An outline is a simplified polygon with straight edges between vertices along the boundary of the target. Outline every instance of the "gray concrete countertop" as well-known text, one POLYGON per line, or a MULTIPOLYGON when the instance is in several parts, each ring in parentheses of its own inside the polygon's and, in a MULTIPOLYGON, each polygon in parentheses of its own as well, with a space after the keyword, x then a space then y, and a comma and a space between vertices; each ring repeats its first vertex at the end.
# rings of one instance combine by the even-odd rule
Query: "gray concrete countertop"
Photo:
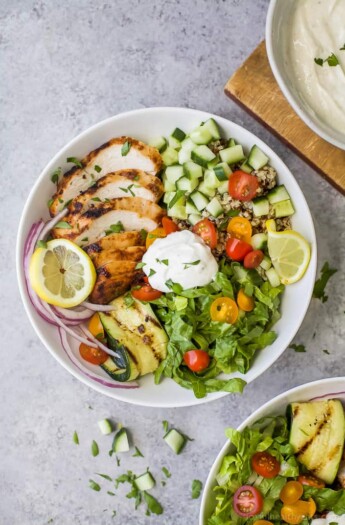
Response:
POLYGON ((225 439, 224 428, 238 424, 261 404, 288 388, 323 377, 345 375, 344 346, 345 330, 344 326, 345 213, 343 197, 246 113, 225 97, 223 87, 229 76, 263 38, 268 0, 189 1, 165 0, 106 1, 90 0, 51 1, 45 0, 0 0, 1 111, 0 146, 2 184, 0 249, 1 319, 2 349, 0 371, 0 525, 38 525, 145 524, 176 525, 197 524, 200 500, 191 500, 191 483, 194 478, 205 481, 208 471, 225 439), (40 343, 28 321, 20 299, 16 281, 14 256, 15 236, 22 208, 32 186, 43 167, 63 145, 81 131, 100 120, 125 110, 158 105, 192 107, 213 112, 233 120, 260 136, 279 154, 293 172, 305 195, 315 219, 319 246, 319 267, 326 260, 339 271, 328 286, 328 303, 313 300, 295 342, 306 344, 307 353, 296 353, 290 349, 261 377, 248 387, 242 397, 232 396, 195 408, 159 410, 130 406, 104 397, 83 385, 61 368, 40 343), (101 479, 102 492, 90 491, 88 480, 97 478, 95 471, 117 476, 130 468, 137 473, 144 471, 148 465, 159 481, 153 493, 165 508, 164 515, 147 517, 142 506, 135 512, 133 500, 107 494, 108 482, 101 479), (138 458, 123 455, 120 467, 108 455, 111 439, 100 436, 96 423, 103 417, 110 417, 130 428, 133 441, 146 457, 138 458), (180 456, 174 456, 161 440, 163 419, 168 420, 194 439, 180 456), (98 441, 102 453, 96 459, 90 455, 91 439, 98 441), (162 465, 173 473, 164 488, 160 485, 162 465), (79 432, 80 446, 71 442, 74 429, 79 432))

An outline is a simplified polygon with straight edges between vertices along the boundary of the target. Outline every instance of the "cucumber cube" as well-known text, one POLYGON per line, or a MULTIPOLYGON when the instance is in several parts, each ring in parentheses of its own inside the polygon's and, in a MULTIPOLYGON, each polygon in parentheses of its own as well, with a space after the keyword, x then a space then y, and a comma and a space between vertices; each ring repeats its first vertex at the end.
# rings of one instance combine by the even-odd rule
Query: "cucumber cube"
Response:
POLYGON ((174 166, 168 166, 165 171, 165 175, 167 180, 171 183, 176 184, 177 180, 181 178, 183 175, 183 167, 178 165, 174 166))
POLYGON ((273 209, 275 217, 278 218, 290 216, 294 214, 295 212, 294 208, 290 199, 287 200, 278 202, 274 204, 273 205, 273 209))
POLYGON ((194 163, 193 161, 189 161, 184 164, 183 167, 185 175, 191 178, 195 179, 199 179, 203 176, 203 172, 202 167, 198 164, 194 163))
POLYGON ((167 166, 173 165, 178 163, 178 153, 175 149, 170 146, 168 146, 162 154, 162 159, 166 167, 167 166))
POLYGON ((201 145, 194 148, 194 149, 191 154, 191 159, 198 164, 206 168, 208 163, 209 162, 213 160, 216 156, 206 145, 201 145))
POLYGON ((243 160, 245 157, 242 146, 240 145, 237 145, 224 149, 219 152, 220 157, 222 161, 227 163, 231 165, 239 162, 243 160))

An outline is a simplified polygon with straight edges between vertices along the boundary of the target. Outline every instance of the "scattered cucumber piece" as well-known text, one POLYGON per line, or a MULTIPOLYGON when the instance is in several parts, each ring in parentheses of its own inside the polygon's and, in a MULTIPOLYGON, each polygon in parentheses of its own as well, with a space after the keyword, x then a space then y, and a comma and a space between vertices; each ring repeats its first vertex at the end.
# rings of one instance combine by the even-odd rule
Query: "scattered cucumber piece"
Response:
POLYGON ((161 153, 163 153, 167 147, 168 146, 168 142, 165 137, 161 136, 153 139, 149 144, 157 149, 161 153))
POLYGON ((180 150, 181 148, 181 142, 171 135, 168 138, 168 143, 170 147, 176 150, 180 150))
POLYGON ((198 191, 202 192, 205 195, 210 198, 214 197, 216 192, 216 188, 212 188, 205 183, 205 181, 203 181, 199 184, 198 189, 198 191))
POLYGON ((175 429, 170 429, 164 437, 164 440, 173 451, 177 454, 179 454, 182 450, 186 443, 186 439, 184 435, 183 435, 175 429))
POLYGON ((217 197, 214 197, 209 203, 206 207, 206 210, 215 218, 222 214, 224 211, 217 197))
POLYGON ((194 203, 191 198, 188 198, 186 204, 186 211, 188 215, 193 214, 199 214, 199 210, 196 207, 194 203))
POLYGON ((258 217, 269 214, 269 202, 267 198, 265 197, 258 197, 253 199, 252 204, 253 202, 253 212, 256 217, 258 217))
POLYGON ((210 118, 204 123, 202 127, 208 131, 213 139, 218 140, 221 138, 219 127, 215 120, 212 118, 210 118))
POLYGON ((226 180, 227 181, 229 177, 228 173, 225 170, 223 166, 223 164, 217 164, 213 169, 214 172, 218 180, 219 181, 221 182, 226 180))
POLYGON ((264 258, 261 263, 260 266, 261 267, 266 271, 270 269, 272 265, 271 259, 267 256, 264 256, 264 258))
POLYGON ((191 179, 186 176, 182 176, 176 183, 176 187, 180 190, 183 190, 190 193, 197 187, 198 183, 197 179, 191 179))
POLYGON ((254 234, 251 238, 250 244, 251 244, 254 250, 264 250, 267 246, 267 234, 263 233, 256 233, 258 234, 254 234))
POLYGON ((171 136, 175 139, 181 143, 186 137, 186 135, 184 131, 183 131, 179 128, 174 128, 176 129, 172 132, 171 136))
POLYGON ((212 189, 215 189, 219 187, 220 183, 220 181, 216 175, 214 170, 207 169, 204 174, 204 181, 205 185, 212 189))
POLYGON ((245 157, 242 146, 240 145, 237 145, 224 149, 219 152, 220 157, 222 161, 228 163, 229 165, 237 163, 243 160, 245 157))
POLYGON ((162 180, 165 193, 166 192, 176 191, 176 186, 174 182, 168 180, 165 173, 164 173, 162 177, 162 180))
POLYGON ((193 161, 189 161, 184 164, 183 167, 185 175, 193 179, 198 179, 202 178, 203 174, 203 172, 202 167, 198 164, 194 163, 193 161))
POLYGON ((139 491, 146 491, 152 489, 155 485, 155 480, 152 475, 149 471, 148 471, 143 474, 137 477, 134 481, 135 485, 139 491))
POLYGON ((202 220, 202 216, 198 214, 193 213, 188 216, 188 219, 191 225, 193 225, 193 226, 201 220, 202 220))
POLYGON ((280 285, 281 284, 280 279, 276 270, 272 267, 267 270, 266 271, 266 275, 269 282, 272 287, 276 287, 280 285))
POLYGON ((103 435, 107 435, 111 433, 112 433, 113 429, 111 422, 107 419, 102 420, 98 421, 98 425, 100 430, 103 435))
POLYGON ((207 168, 207 166, 208 162, 212 161, 216 156, 206 145, 201 145, 196 147, 195 147, 193 151, 191 153, 191 159, 198 164, 206 168, 207 168))
POLYGON ((200 145, 205 145, 209 143, 212 139, 212 134, 203 126, 199 126, 194 130, 190 133, 190 137, 195 144, 200 145))
POLYGON ((176 193, 176 188, 174 188, 174 191, 168 191, 165 193, 164 194, 163 201, 165 204, 169 204, 169 203, 172 199, 176 193))
POLYGON ((258 170, 262 168, 268 163, 269 159, 262 151, 257 145, 254 145, 251 150, 249 154, 248 161, 248 163, 253 169, 258 170))
POLYGON ((121 428, 116 434, 114 437, 112 447, 113 452, 117 453, 130 451, 129 450, 129 443, 128 436, 126 428, 121 428))
POLYGON ((253 171, 252 167, 246 162, 248 161, 245 161, 241 164, 240 169, 243 171, 249 174, 253 171))
POLYGON ((231 138, 230 138, 228 142, 228 147, 232 147, 236 145, 236 143, 235 139, 231 138))
POLYGON ((205 209, 209 202, 209 200, 199 191, 194 191, 190 196, 190 198, 196 207, 199 212, 200 212, 205 209))
POLYGON ((177 180, 183 177, 184 172, 183 171, 183 167, 178 165, 174 165, 176 166, 168 166, 165 171, 165 176, 167 180, 171 183, 176 184, 177 180))
POLYGON ((269 199, 270 204, 274 204, 283 201, 290 200, 290 196, 285 187, 285 185, 279 185, 272 189, 267 195, 268 201, 269 199))
POLYGON ((167 147, 161 156, 165 166, 170 166, 178 163, 178 153, 175 149, 170 146, 167 146, 167 147))
POLYGON ((219 194, 223 194, 229 191, 228 190, 229 184, 227 179, 226 181, 222 182, 218 188, 217 187, 217 191, 219 194))
POLYGON ((285 217, 293 215, 295 211, 291 201, 290 199, 287 200, 278 202, 272 205, 275 217, 278 218, 285 217))

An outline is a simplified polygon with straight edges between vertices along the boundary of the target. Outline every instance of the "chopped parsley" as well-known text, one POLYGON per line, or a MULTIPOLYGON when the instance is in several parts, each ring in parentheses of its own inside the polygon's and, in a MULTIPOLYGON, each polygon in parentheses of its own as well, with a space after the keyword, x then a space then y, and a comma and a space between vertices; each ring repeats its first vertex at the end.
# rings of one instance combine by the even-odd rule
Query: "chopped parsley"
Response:
POLYGON ((330 355, 330 353, 327 349, 323 349, 323 353, 328 354, 326 355, 330 355))
POLYGON ((95 474, 109 481, 113 481, 112 479, 109 475, 100 473, 97 473, 95 474))
POLYGON ((70 199, 64 204, 64 208, 68 207, 72 201, 74 199, 70 199))
POLYGON ((52 198, 48 200, 47 203, 48 208, 50 208, 54 201, 54 199, 52 198))
POLYGON ((97 442, 94 440, 93 439, 91 446, 91 452, 94 457, 98 456, 99 452, 99 448, 97 442))
POLYGON ((150 273, 149 273, 148 277, 151 277, 156 274, 156 271, 154 269, 150 269, 150 273))
POLYGON ((333 67, 339 65, 339 61, 337 57, 334 53, 331 53, 326 59, 318 58, 314 58, 314 62, 318 65, 322 67, 324 63, 328 62, 326 63, 331 67, 333 67))
POLYGON ((152 514, 161 515, 163 512, 163 508, 161 504, 150 494, 144 490, 143 495, 144 499, 146 504, 147 504, 147 514, 152 513, 152 514))
POLYGON ((51 177, 51 181, 55 184, 59 183, 58 182, 59 177, 61 174, 61 167, 59 167, 52 173, 51 177))
POLYGON ((175 283, 170 279, 165 282, 166 286, 170 289, 175 293, 178 295, 183 291, 183 289, 181 285, 177 283, 175 283))
POLYGON ((130 184, 127 188, 121 187, 120 188, 123 192, 127 193, 129 192, 134 198, 135 194, 132 189, 134 187, 139 187, 139 186, 134 184, 130 184))
POLYGON ((72 163, 79 167, 79 168, 83 168, 83 165, 80 160, 75 157, 69 157, 65 160, 69 163, 72 163))
POLYGON ((59 203, 62 203, 60 204, 64 203, 64 200, 60 198, 58 198, 59 203))
POLYGON ((170 478, 171 477, 171 473, 170 472, 167 468, 163 466, 162 469, 162 471, 167 478, 170 478))
POLYGON ((188 263, 183 263, 184 265, 184 269, 188 269, 190 266, 194 266, 199 264, 200 262, 200 260, 198 260, 188 263))
POLYGON ((136 270, 141 269, 145 266, 146 263, 142 262, 138 262, 136 266, 135 267, 136 270))
POLYGON ((192 485, 192 499, 198 499, 201 493, 202 487, 203 486, 201 481, 199 480, 193 480, 192 485))
POLYGON ((314 61, 317 65, 322 66, 323 66, 324 60, 321 58, 314 58, 314 61))
POLYGON ((167 420, 163 420, 162 423, 164 432, 167 433, 169 429, 169 422, 167 420))
POLYGON ((89 487, 93 490, 99 492, 101 490, 101 486, 93 480, 91 478, 89 481, 89 487))
POLYGON ((60 222, 56 223, 55 228, 68 229, 72 229, 72 227, 68 222, 64 221, 58 221, 60 222))
POLYGON ((80 240, 83 242, 87 242, 88 241, 88 237, 84 237, 84 238, 80 240))
POLYGON ((108 231, 107 229, 104 234, 109 235, 113 233, 119 233, 125 231, 122 222, 119 221, 115 224, 110 225, 108 231))
POLYGON ((134 181, 138 181, 140 179, 139 175, 136 175, 133 179, 134 181))
POLYGON ((124 296, 124 301, 125 305, 127 308, 131 307, 134 303, 134 299, 131 293, 132 292, 127 292, 124 296))
POLYGON ((95 164, 94 169, 97 173, 100 173, 102 169, 100 166, 96 165, 95 164))
POLYGON ((306 349, 304 345, 302 344, 292 344, 288 347, 294 350, 298 353, 302 353, 306 352, 306 349))
POLYGON ((328 262, 325 262, 321 270, 321 276, 316 281, 314 287, 313 293, 313 297, 320 299, 323 303, 327 301, 329 297, 325 293, 325 289, 327 284, 329 280, 338 270, 330 268, 328 262))
POLYGON ((72 437, 74 443, 77 445, 79 445, 79 439, 78 435, 76 431, 74 431, 73 435, 73 439, 72 437))
POLYGON ((97 202, 101 202, 101 199, 98 197, 94 197, 92 198, 91 199, 91 200, 97 202))
POLYGON ((164 259, 160 260, 161 259, 156 258, 156 261, 161 264, 163 264, 167 266, 169 265, 169 261, 168 259, 164 259))
POLYGON ((131 146, 131 143, 128 141, 126 141, 123 145, 121 149, 121 154, 122 156, 126 156, 130 150, 131 146))
POLYGON ((145 229, 141 229, 140 231, 140 235, 143 241, 147 241, 146 240, 148 233, 145 229))
POLYGON ((135 452, 132 457, 144 457, 144 456, 140 450, 139 451, 138 447, 135 446, 135 452))
POLYGON ((177 190, 177 191, 174 196, 170 201, 168 205, 168 208, 171 209, 180 199, 180 198, 184 196, 186 192, 183 190, 177 190))

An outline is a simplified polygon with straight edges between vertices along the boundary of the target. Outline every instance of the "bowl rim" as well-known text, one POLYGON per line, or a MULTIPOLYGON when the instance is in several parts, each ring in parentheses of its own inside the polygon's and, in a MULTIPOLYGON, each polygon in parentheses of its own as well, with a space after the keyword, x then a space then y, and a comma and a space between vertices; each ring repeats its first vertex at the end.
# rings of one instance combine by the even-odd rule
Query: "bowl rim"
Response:
MULTIPOLYGON (((25 238, 24 233, 26 225, 25 218, 37 189, 43 180, 52 169, 65 151, 72 148, 84 138, 95 133, 99 129, 111 122, 135 115, 139 116, 144 113, 159 113, 163 111, 173 112, 182 110, 190 113, 191 117, 198 113, 219 119, 220 123, 224 121, 233 126, 234 130, 238 129, 254 137, 258 142, 263 144, 273 159, 278 161, 291 177, 299 192, 301 198, 304 202, 309 221, 311 225, 310 238, 313 249, 314 256, 311 260, 307 270, 314 283, 317 267, 317 243, 314 222, 307 201, 294 176, 280 156, 258 136, 240 125, 224 117, 205 111, 192 108, 160 106, 156 107, 141 108, 119 113, 102 120, 87 128, 62 146, 49 162, 44 166, 30 191, 22 211, 17 232, 16 249, 16 271, 20 294, 27 315, 31 324, 40 340, 53 357, 69 372, 77 379, 89 387, 114 399, 140 406, 145 406, 157 408, 177 408, 197 405, 217 400, 228 395, 228 392, 217 392, 200 399, 193 399, 180 402, 158 402, 153 405, 145 400, 139 400, 125 399, 117 395, 117 390, 99 384, 80 373, 71 363, 64 360, 58 355, 37 323, 33 315, 34 311, 27 293, 22 261, 25 238)), ((251 377, 248 384, 256 379, 273 365, 276 360, 281 356, 298 331, 306 315, 312 296, 312 289, 309 299, 306 303, 294 332, 289 339, 289 343, 281 350, 264 370, 257 370, 251 377)))
MULTIPOLYGON (((344 390, 336 392, 329 392, 329 395, 336 395, 345 392, 345 376, 339 376, 337 377, 330 377, 317 380, 302 384, 285 391, 267 401, 248 416, 236 429, 241 432, 249 425, 259 419, 265 414, 267 409, 272 408, 285 398, 292 396, 310 388, 330 384, 330 388, 337 388, 337 384, 344 390)), ((205 517, 207 495, 211 490, 219 463, 227 453, 232 440, 228 439, 221 448, 210 468, 205 484, 200 505, 199 520, 199 525, 206 525, 205 517)))
POLYGON ((284 80, 275 57, 273 39, 273 20, 277 4, 281 0, 270 0, 266 18, 265 34, 267 55, 271 69, 278 84, 285 97, 293 109, 305 124, 317 135, 329 143, 345 151, 345 139, 342 141, 320 128, 308 112, 301 106, 293 93, 288 87, 284 80))

